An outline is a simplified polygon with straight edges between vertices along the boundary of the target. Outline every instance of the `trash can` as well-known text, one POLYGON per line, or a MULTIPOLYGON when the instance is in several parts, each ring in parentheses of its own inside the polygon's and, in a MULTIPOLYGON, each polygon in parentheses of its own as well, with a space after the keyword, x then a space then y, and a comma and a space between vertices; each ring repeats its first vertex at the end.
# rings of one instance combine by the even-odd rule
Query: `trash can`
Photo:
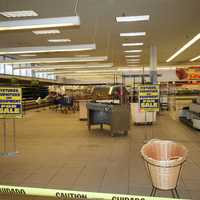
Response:
POLYGON ((155 196, 156 192, 157 189, 162 190, 171 190, 173 197, 177 196, 178 198, 179 196, 177 190, 177 185, 181 170, 182 166, 182 165, 186 159, 188 151, 187 150, 183 145, 172 141, 164 140, 152 139, 154 140, 151 140, 142 147, 141 152, 143 158, 144 158, 148 172, 150 176, 152 182, 153 188, 151 194, 151 196, 155 196))

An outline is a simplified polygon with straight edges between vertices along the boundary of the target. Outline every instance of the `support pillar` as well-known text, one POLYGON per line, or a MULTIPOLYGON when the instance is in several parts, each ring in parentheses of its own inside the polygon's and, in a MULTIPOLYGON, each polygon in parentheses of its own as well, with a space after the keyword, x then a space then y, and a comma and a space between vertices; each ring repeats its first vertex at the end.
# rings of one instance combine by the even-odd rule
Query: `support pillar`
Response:
POLYGON ((150 47, 150 80, 152 84, 157 84, 157 47, 153 45, 150 47))

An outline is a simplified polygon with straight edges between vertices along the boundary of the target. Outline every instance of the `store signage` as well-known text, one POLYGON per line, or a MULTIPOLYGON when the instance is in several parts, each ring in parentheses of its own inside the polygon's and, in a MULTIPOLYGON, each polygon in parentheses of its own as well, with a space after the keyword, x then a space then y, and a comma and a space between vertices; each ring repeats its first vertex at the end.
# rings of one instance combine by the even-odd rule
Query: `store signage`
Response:
POLYGON ((140 85, 139 88, 139 103, 141 111, 151 112, 158 111, 159 111, 159 85, 154 84, 148 85, 140 85))
POLYGON ((22 116, 22 93, 21 88, 16 88, 0 87, 0 118, 21 118, 22 116))
POLYGON ((14 195, 19 195, 26 196, 24 195, 31 196, 55 197, 58 199, 83 199, 92 200, 96 199, 109 200, 173 200, 173 198, 152 197, 147 196, 129 195, 106 193, 87 192, 77 191, 64 190, 36 188, 26 187, 11 186, 5 185, 0 185, 0 193, 8 194, 13 196, 14 195))
POLYGON ((194 66, 196 67, 180 68, 176 68, 176 75, 179 80, 196 80, 200 79, 200 66, 194 66))

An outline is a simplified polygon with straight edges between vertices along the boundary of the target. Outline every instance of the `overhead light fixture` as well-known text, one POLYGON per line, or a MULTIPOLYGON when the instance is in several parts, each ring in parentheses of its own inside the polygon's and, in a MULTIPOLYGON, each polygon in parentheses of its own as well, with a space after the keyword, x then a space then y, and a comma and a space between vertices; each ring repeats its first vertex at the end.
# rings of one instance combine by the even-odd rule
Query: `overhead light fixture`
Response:
POLYGON ((175 67, 158 67, 157 70, 175 70, 177 68, 175 67))
POLYGON ((133 63, 131 64, 136 63, 140 63, 140 61, 127 61, 128 64, 133 63))
POLYGON ((140 65, 134 65, 128 64, 128 67, 138 67, 140 65))
POLYGON ((113 67, 113 63, 100 63, 96 64, 98 63, 93 64, 91 63, 87 63, 89 64, 73 65, 47 65, 31 66, 13 66, 13 69, 32 69, 36 71, 42 70, 43 71, 47 70, 66 69, 85 69, 102 68, 109 68, 113 67))
POLYGON ((111 73, 116 71, 116 69, 90 69, 86 70, 75 70, 77 71, 71 70, 56 71, 48 72, 49 73, 57 73, 59 74, 62 73, 60 74, 65 73, 71 73, 75 74, 79 73, 83 74, 96 73, 111 73))
MULTIPOLYGON (((144 71, 150 71, 150 67, 146 67, 142 68, 143 67, 139 67, 137 66, 139 65, 129 65, 129 67, 138 67, 138 68, 127 68, 124 70, 130 71, 140 71, 144 69, 144 71)), ((157 70, 174 70, 177 68, 175 67, 158 67, 157 70)), ((121 68, 123 71, 124 69, 125 68, 121 68)))
MULTIPOLYGON (((78 75, 69 74, 71 75, 63 74, 63 76, 70 76, 71 78, 71 76, 75 78, 81 77, 85 78, 86 77, 103 77, 101 76, 105 77, 103 76, 110 77, 114 75, 110 74, 101 74, 103 75, 99 74, 101 75, 97 74, 86 75, 76 74, 78 75)), ((60 77, 62 75, 61 73, 60 77)))
POLYGON ((50 30, 40 30, 32 31, 34 34, 39 35, 53 34, 59 34, 60 32, 60 30, 56 29, 50 29, 52 30, 48 29, 50 30))
POLYGON ((127 50, 123 52, 130 53, 138 53, 143 51, 141 50, 127 50))
POLYGON ((38 55, 34 54, 22 54, 19 56, 24 57, 34 57, 38 55))
POLYGON ((107 72, 105 73, 114 72, 117 70, 115 69, 113 69, 109 70, 111 69, 101 70, 103 69, 99 70, 100 69, 97 70, 93 69, 91 70, 86 70, 76 71, 72 71, 70 72, 81 73, 102 73, 107 72))
POLYGON ((187 43, 180 49, 168 59, 167 58, 166 62, 170 62, 171 61, 184 51, 196 42, 200 39, 200 33, 198 34, 191 40, 187 43))
POLYGON ((65 17, 49 18, 31 19, 17 20, 5 21, 1 21, 0 24, 0 31, 16 30, 33 29, 46 28, 59 27, 78 26, 80 25, 80 20, 79 16, 71 16, 69 17, 65 17))
POLYGON ((127 61, 140 61, 140 59, 127 59, 127 61))
POLYGON ((131 64, 135 65, 133 64, 139 64, 141 62, 128 62, 128 65, 133 65, 131 64))
POLYGON ((75 55, 75 57, 89 57, 91 55, 75 55))
POLYGON ((23 10, 21 11, 10 11, 0 12, 0 16, 1 15, 8 18, 13 18, 28 17, 35 17, 39 15, 34 11, 32 10, 23 10))
POLYGON ((129 61, 126 63, 131 64, 137 64, 141 62, 139 61, 129 61))
POLYGON ((140 16, 124 16, 116 17, 116 21, 119 22, 129 22, 144 21, 149 21, 150 17, 149 15, 144 15, 140 16))
POLYGON ((121 71, 141 71, 143 69, 141 68, 119 68, 116 70, 121 71))
POLYGON ((120 36, 123 37, 129 37, 134 36, 132 37, 139 36, 144 36, 147 34, 144 32, 129 32, 127 33, 120 33, 120 36))
POLYGON ((93 74, 89 75, 83 74, 75 74, 77 75, 73 74, 68 74, 70 75, 66 74, 59 74, 59 76, 70 77, 77 78, 81 77, 79 78, 87 78, 85 77, 92 78, 102 78, 107 77, 105 78, 112 77, 113 77, 113 74, 99 74, 101 75, 97 74, 93 74))
POLYGON ((81 58, 67 57, 69 58, 64 57, 52 58, 41 58, 29 59, 13 60, 5 61, 1 61, 0 64, 27 64, 31 63, 35 64, 44 63, 68 63, 73 62, 71 63, 78 62, 92 62, 107 61, 108 59, 108 57, 106 56, 98 56, 100 57, 95 57, 81 58))
POLYGON ((141 57, 141 55, 125 55, 126 58, 137 58, 141 57))
POLYGON ((190 60, 190 62, 196 61, 196 60, 200 59, 200 55, 190 60))
MULTIPOLYGON (((115 71, 116 73, 116 70, 112 72, 99 72, 93 71, 95 72, 80 71, 74 72, 76 71, 64 71, 60 72, 62 71, 57 72, 53 71, 55 72, 49 72, 46 74, 51 74, 60 75, 65 74, 74 75, 78 75, 76 76, 81 75, 91 75, 95 74, 102 75, 110 75, 114 73, 115 71)), ((35 72, 38 73, 44 73, 42 72, 35 72)))
POLYGON ((24 47, 10 48, 6 48, 0 49, 0 55, 5 55, 18 54, 39 53, 56 52, 67 52, 80 51, 95 50, 96 48, 96 44, 82 44, 80 45, 73 45, 55 46, 46 46, 28 47, 24 47))
MULTIPOLYGON (((84 77, 94 77, 92 76, 98 77, 96 76, 101 77, 106 77, 104 76, 108 77, 112 77, 115 75, 113 74, 94 74, 96 73, 87 75, 85 74, 86 75, 78 74, 77 75, 62 73, 64 74, 55 74, 53 75, 62 76, 77 77, 81 77, 79 76, 84 77)), ((87 82, 87 79, 86 80, 87 82)))
POLYGON ((69 42, 71 42, 71 39, 48 39, 48 42, 55 43, 69 42))
POLYGON ((123 43, 122 46, 143 46, 145 44, 143 43, 123 43))
POLYGON ((77 70, 88 70, 103 69, 107 69, 105 68, 98 67, 86 68, 69 68, 65 67, 63 68, 45 69, 46 68, 42 69, 44 68, 36 69, 31 69, 34 70, 36 72, 43 72, 47 73, 56 72, 60 73, 65 72, 71 72, 69 73, 74 72, 80 72, 77 70))

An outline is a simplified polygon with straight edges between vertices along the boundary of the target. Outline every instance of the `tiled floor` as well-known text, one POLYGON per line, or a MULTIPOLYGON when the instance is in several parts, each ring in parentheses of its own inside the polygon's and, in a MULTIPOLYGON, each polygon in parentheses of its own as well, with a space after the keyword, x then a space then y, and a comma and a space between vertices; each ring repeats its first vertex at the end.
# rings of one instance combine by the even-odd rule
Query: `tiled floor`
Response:
MULTIPOLYGON (((88 191, 97 192, 103 192, 144 195, 149 195, 151 190, 151 183, 148 177, 142 160, 140 154, 140 150, 146 139, 157 138, 174 140, 183 143, 189 150, 189 158, 184 166, 178 188, 181 198, 200 199, 200 132, 191 129, 179 122, 171 119, 167 113, 163 113, 158 117, 158 121, 152 126, 132 126, 128 136, 110 137, 108 129, 102 132, 97 128, 93 129, 92 133, 89 133, 85 121, 79 121, 78 114, 63 114, 47 110, 39 112, 32 111, 27 113, 24 119, 17 121, 17 149, 19 152, 16 157, 0 157, 0 185, 11 185, 50 188, 88 191)), ((22 198, 16 196, 13 199, 34 200, 51 199, 47 198, 26 197, 22 198)), ((171 197, 171 192, 158 192, 158 196, 166 196, 171 197)), ((12 198, 6 195, 0 195, 1 200, 12 199, 12 198)))

